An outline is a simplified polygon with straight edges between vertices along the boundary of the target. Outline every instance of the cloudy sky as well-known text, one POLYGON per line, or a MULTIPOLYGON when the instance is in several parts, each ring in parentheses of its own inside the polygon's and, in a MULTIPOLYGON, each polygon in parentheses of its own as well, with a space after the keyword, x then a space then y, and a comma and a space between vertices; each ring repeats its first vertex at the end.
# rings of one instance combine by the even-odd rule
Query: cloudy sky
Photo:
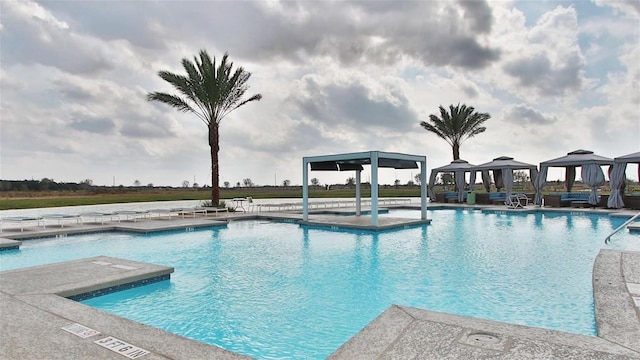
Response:
MULTIPOLYGON (((227 51, 233 63, 252 73, 248 95, 263 94, 263 99, 236 110, 221 122, 220 158, 221 180, 235 184, 248 177, 260 185, 280 185, 284 179, 300 185, 303 156, 374 150, 426 155, 429 170, 452 161, 450 145, 418 125, 441 106, 463 103, 490 114, 486 132, 463 143, 460 157, 476 165, 506 154, 520 161, 537 164, 577 149, 587 149, 610 158, 640 151, 640 4, 639 0, 519 1, 120 1, 55 1, 0 1, 0 179, 48 179, 76 182, 89 178, 99 185, 132 185, 137 180, 144 184, 180 186, 184 180, 210 185, 210 161, 206 126, 196 117, 144 99, 148 91, 174 91, 156 75, 161 69, 182 73, 181 58, 191 58, 203 48, 218 59, 227 51)), ((382 169, 381 182, 407 182, 415 173, 382 169)), ((323 183, 342 183, 353 173, 313 173, 323 183)), ((549 180, 562 177, 550 172, 549 180)))

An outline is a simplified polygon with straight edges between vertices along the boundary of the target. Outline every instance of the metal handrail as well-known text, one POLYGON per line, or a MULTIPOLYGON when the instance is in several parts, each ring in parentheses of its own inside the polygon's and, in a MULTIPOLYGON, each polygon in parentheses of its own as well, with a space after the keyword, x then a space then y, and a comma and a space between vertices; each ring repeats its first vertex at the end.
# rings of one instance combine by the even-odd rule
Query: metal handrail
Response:
POLYGON ((610 242, 610 238, 616 233, 620 230, 622 229, 632 222, 637 218, 640 217, 640 212, 639 212, 617 228, 605 238, 605 244, 607 244, 610 242))

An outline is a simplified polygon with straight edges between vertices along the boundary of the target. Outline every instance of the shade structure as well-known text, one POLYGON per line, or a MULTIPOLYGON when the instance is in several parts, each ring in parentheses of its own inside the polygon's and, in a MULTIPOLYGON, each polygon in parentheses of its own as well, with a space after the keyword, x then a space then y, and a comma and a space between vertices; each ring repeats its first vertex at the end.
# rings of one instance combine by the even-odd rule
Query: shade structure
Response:
MULTIPOLYGON (((613 165, 614 161, 613 159, 594 154, 593 151, 585 150, 580 149, 569 153, 565 156, 545 161, 540 163, 540 171, 536 182, 536 193, 534 201, 536 205, 542 205, 542 190, 546 181, 547 173, 549 167, 565 167, 567 176, 565 180, 567 191, 570 191, 575 177, 575 167, 582 167, 594 166, 599 168, 604 165, 613 165)), ((597 189, 599 185, 590 186, 592 191, 589 202, 592 206, 597 204, 597 189)), ((583 168, 583 180, 586 173, 583 168)), ((589 170, 595 173, 598 170, 589 170)), ((596 178, 600 175, 595 174, 596 178)))
POLYGON ((458 195, 458 201, 463 203, 464 199, 465 172, 471 172, 475 166, 462 159, 452 161, 450 164, 444 166, 432 169, 429 181, 429 194, 431 201, 435 201, 436 199, 434 190, 436 178, 438 173, 454 173, 454 178, 458 195))
POLYGON ((610 175, 610 181, 611 193, 608 199, 607 207, 612 208, 620 208, 624 207, 624 198, 625 176, 627 164, 632 163, 638 164, 638 178, 640 181, 640 152, 634 153, 614 158, 614 163, 610 175))
POLYGON ((489 171, 493 171, 496 184, 496 188, 505 188, 506 196, 509 197, 513 186, 513 170, 530 170, 530 178, 535 187, 535 179, 538 175, 537 166, 532 164, 525 163, 515 160, 511 157, 506 156, 502 156, 492 160, 492 161, 475 166, 472 170, 470 183, 474 185, 477 171, 481 171, 484 187, 489 193, 490 187, 489 171))
POLYGON ((363 165, 371 165, 371 222, 372 226, 378 226, 378 169, 383 168, 406 169, 421 169, 420 181, 421 185, 421 218, 426 221, 426 157, 417 155, 376 151, 337 154, 307 157, 303 157, 303 220, 308 222, 308 172, 310 167, 312 171, 318 170, 321 171, 356 171, 356 214, 360 215, 361 204, 360 191, 360 174, 363 169, 363 165))

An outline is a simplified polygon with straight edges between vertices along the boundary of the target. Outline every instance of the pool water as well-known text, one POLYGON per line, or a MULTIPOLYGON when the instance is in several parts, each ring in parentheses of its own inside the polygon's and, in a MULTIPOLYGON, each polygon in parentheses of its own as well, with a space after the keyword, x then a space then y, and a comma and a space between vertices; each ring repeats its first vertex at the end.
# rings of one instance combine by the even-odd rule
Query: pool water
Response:
MULTIPOLYGON (((87 300, 82 303, 181 335, 261 359, 284 358, 322 359, 329 355, 393 303, 432 310, 590 335, 595 335, 592 287, 592 266, 606 235, 627 219, 592 215, 571 215, 567 213, 493 214, 470 210, 431 210, 427 213, 433 224, 402 230, 377 233, 362 231, 337 231, 302 227, 292 223, 257 221, 233 221, 226 227, 148 234, 101 233, 25 241, 21 250, 0 251, 0 270, 16 268, 99 255, 112 256, 176 267, 171 280, 87 300)), ((640 251, 640 235, 623 231, 616 235, 610 248, 640 251)), ((398 210, 382 216, 419 217, 419 211, 398 210)))

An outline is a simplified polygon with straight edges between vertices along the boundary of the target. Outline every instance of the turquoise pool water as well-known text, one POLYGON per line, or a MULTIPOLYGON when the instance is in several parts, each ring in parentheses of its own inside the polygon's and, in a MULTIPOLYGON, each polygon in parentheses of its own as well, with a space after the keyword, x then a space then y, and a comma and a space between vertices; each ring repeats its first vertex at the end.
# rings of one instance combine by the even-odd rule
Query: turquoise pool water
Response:
MULTIPOLYGON (((439 311, 590 335, 595 334, 591 280, 593 262, 607 234, 626 219, 605 216, 547 213, 509 215, 484 213, 470 210, 429 210, 432 224, 399 231, 376 233, 360 231, 335 231, 305 228, 291 223, 252 221, 232 222, 226 227, 143 235, 104 233, 25 241, 21 250, 0 252, 0 270, 16 268, 99 255, 106 255, 176 267, 172 280, 88 300, 83 303, 175 333, 258 358, 325 358, 393 303, 439 311)), ((608 248, 640 250, 640 235, 620 232, 608 248)), ((420 217, 416 211, 394 211, 387 216, 420 217)))

